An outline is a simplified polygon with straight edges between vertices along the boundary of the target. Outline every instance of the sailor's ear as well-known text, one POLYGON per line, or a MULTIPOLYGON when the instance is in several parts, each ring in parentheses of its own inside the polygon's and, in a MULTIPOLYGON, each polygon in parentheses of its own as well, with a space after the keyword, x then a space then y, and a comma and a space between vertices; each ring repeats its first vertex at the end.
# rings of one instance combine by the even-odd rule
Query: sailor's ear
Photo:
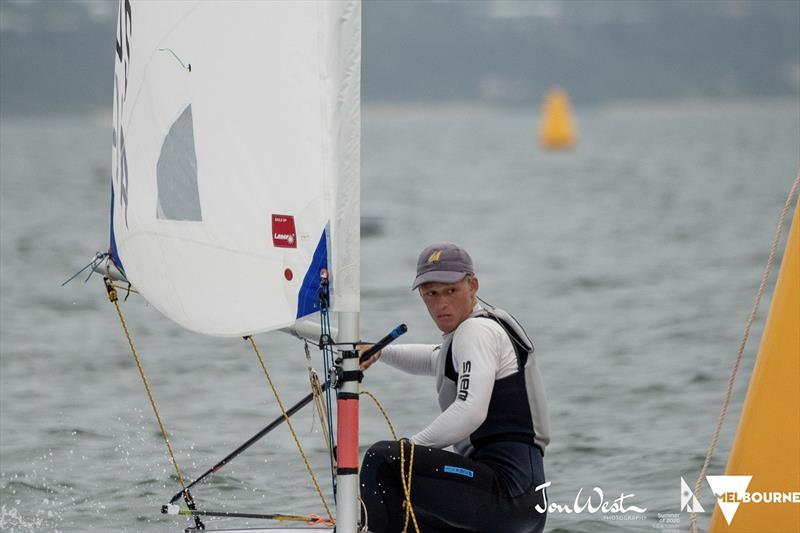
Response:
POLYGON ((477 292, 477 291, 479 287, 479 282, 477 277, 473 275, 469 277, 469 280, 470 286, 472 290, 477 292))

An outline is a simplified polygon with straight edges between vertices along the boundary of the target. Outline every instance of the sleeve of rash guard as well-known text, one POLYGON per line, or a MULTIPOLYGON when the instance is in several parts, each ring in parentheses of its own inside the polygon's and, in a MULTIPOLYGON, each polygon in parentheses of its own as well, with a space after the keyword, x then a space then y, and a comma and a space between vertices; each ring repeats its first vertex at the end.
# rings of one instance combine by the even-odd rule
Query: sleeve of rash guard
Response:
POLYGON ((381 356, 379 360, 403 371, 417 375, 435 375, 435 370, 434 362, 438 353, 438 345, 414 344, 403 344, 401 345, 393 345, 385 347, 381 352, 381 356))
POLYGON ((469 319, 458 328, 453 340, 453 363, 459 371, 458 393, 454 402, 444 411, 426 428, 410 438, 416 444, 439 448, 447 447, 465 439, 481 425, 486 418, 499 362, 497 335, 492 326, 492 321, 481 319, 469 319))

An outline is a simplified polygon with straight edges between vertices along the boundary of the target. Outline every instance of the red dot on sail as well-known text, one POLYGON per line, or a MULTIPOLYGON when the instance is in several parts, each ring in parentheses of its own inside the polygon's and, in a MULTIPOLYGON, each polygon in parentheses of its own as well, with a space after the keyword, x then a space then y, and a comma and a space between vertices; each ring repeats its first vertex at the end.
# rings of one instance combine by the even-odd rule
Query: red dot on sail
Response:
POLYGON ((284 275, 287 281, 291 281, 293 278, 293 273, 291 269, 287 268, 286 268, 284 272, 284 275))

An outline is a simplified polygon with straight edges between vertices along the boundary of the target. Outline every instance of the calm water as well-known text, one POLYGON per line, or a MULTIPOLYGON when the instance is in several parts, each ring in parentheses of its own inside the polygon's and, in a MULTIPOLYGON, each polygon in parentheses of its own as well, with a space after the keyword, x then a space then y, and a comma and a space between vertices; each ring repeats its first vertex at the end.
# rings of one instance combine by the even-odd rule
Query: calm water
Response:
MULTIPOLYGON (((550 500, 565 504, 599 486, 609 500, 632 493, 625 503, 648 508, 641 521, 611 522, 598 514, 550 515, 548 531, 656 531, 658 513, 678 513, 680 475, 693 486, 716 422, 729 371, 763 270, 776 222, 799 163, 800 109, 796 103, 748 103, 707 106, 632 106, 578 111, 580 145, 571 153, 545 154, 535 146, 536 116, 518 111, 467 109, 365 109, 363 125, 363 212, 381 218, 382 232, 362 241, 362 327, 364 339, 375 339, 402 321, 409 325, 408 341, 435 342, 438 336, 410 285, 417 252, 432 240, 453 240, 468 248, 475 259, 484 298, 515 313, 534 337, 551 404, 553 442, 545 457, 550 500)), ((112 306, 107 301, 99 278, 59 285, 107 244, 108 177, 110 165, 110 119, 82 117, 3 121, 0 133, 1 224, 0 287, 0 455, 0 529, 7 531, 180 531, 187 521, 159 516, 160 507, 179 487, 112 306)), ((254 355, 243 341, 202 338, 179 329, 134 295, 123 307, 186 477, 202 472, 279 414, 254 355)), ((203 508, 263 512, 320 512, 321 506, 286 429, 282 427, 193 493, 203 508)), ((433 382, 377 365, 367 376, 364 386, 379 395, 401 435, 413 434, 436 415, 433 382)), ((283 334, 267 334, 258 338, 287 403, 307 393, 302 345, 283 334)), ((710 473, 722 473, 757 345, 764 306, 736 390, 735 402, 710 473)), ((329 489, 319 425, 306 410, 294 420, 324 487, 329 489)), ((388 436, 384 421, 367 399, 362 406, 363 445, 388 436)), ((700 502, 709 510, 714 501, 706 488, 700 502)), ((688 514, 682 514, 677 530, 688 531, 688 514)))

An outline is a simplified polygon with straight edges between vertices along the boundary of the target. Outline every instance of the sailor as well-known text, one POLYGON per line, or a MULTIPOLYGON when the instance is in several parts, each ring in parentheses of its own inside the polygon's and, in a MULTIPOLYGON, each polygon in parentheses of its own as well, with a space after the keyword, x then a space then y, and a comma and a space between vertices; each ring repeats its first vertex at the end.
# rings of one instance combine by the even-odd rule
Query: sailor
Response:
POLYGON ((401 472, 411 476, 411 502, 420 530, 426 533, 462 531, 496 533, 541 532, 547 515, 536 510, 545 508, 543 457, 549 438, 549 424, 542 380, 534 360, 532 343, 520 324, 507 312, 478 302, 477 293, 479 285, 469 253, 452 243, 431 244, 420 254, 412 290, 418 289, 430 315, 443 334, 441 345, 390 345, 361 365, 364 371, 378 360, 412 374, 435 376, 441 413, 427 427, 407 440, 377 442, 365 453, 360 474, 362 499, 369 531, 377 533, 402 531, 405 521, 405 498, 401 472), (412 464, 411 444, 415 444, 412 464), (454 452, 444 450, 452 445, 454 452))

